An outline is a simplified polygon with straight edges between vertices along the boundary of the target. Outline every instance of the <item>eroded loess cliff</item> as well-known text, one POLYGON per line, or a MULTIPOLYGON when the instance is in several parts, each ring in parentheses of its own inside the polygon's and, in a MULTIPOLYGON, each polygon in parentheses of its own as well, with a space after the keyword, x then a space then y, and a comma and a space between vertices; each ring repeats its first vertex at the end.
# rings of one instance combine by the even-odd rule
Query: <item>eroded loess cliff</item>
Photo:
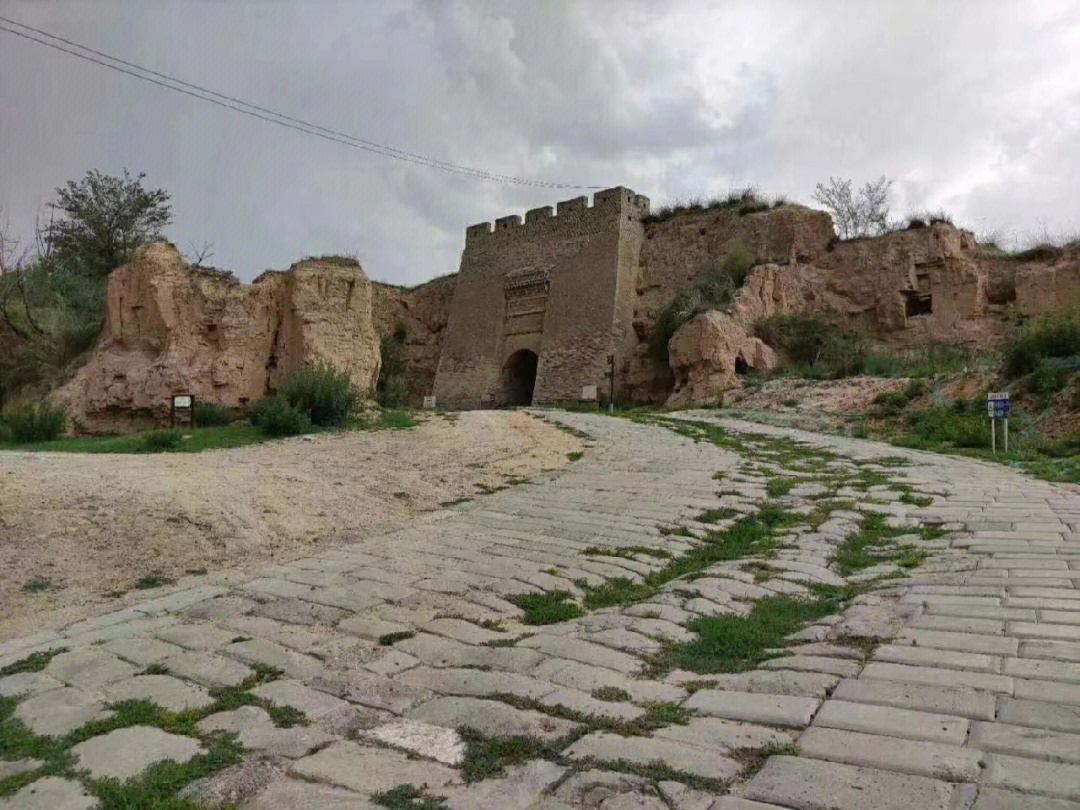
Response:
POLYGON ((380 336, 393 338, 399 341, 403 358, 407 365, 407 373, 413 382, 418 397, 431 392, 438 364, 456 278, 456 274, 438 278, 413 288, 407 288, 375 282, 372 286, 373 296, 373 323, 380 336))
POLYGON ((251 285, 238 283, 229 273, 187 265, 175 247, 162 241, 140 248, 133 262, 115 270, 109 278, 103 334, 88 361, 55 396, 67 406, 71 428, 81 432, 118 432, 167 422, 171 394, 192 393, 200 400, 240 407, 281 386, 292 372, 306 362, 329 361, 347 373, 362 391, 373 388, 379 372, 378 337, 372 322, 372 287, 358 263, 337 258, 304 260, 286 271, 265 273, 251 285))
POLYGON ((972 234, 944 223, 846 242, 836 240, 828 215, 796 205, 739 217, 731 212, 693 212, 646 228, 633 322, 638 345, 626 362, 627 395, 635 399, 677 406, 718 401, 726 390, 739 386, 739 373, 748 368, 770 368, 776 360, 754 336, 754 325, 760 318, 790 314, 822 314, 839 327, 861 331, 878 344, 902 350, 935 342, 950 342, 984 350, 1000 344, 1017 320, 1061 309, 1080 296, 1080 248, 1027 259, 982 257, 972 234), (760 261, 728 308, 696 316, 675 333, 669 344, 670 369, 662 367, 649 355, 648 340, 662 307, 688 285, 701 266, 721 262, 740 243, 747 245, 760 261))

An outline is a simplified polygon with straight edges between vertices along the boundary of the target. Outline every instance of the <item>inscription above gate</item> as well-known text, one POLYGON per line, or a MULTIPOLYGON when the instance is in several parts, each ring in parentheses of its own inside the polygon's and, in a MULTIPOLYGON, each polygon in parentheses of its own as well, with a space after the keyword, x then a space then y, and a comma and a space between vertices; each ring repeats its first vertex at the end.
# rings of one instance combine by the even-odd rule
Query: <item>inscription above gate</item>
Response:
POLYGON ((550 282, 548 270, 544 269, 521 271, 507 275, 504 284, 505 307, 504 316, 505 334, 521 334, 542 331, 550 282))

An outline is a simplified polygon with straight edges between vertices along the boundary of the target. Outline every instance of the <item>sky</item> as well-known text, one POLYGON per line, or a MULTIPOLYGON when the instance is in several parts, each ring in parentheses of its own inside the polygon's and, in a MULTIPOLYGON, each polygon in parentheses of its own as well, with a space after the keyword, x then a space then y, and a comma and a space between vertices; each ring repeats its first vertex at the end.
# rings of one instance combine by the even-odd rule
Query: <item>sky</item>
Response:
MULTIPOLYGON (((486 0, 228 0, 0 0, 0 15, 152 69, 303 120, 415 154, 532 181, 580 186, 629 186, 658 204, 714 196, 745 185, 811 205, 814 185, 836 175, 860 183, 887 175, 893 216, 943 209, 958 224, 1012 246, 1080 233, 1080 4, 1072 0, 781 1, 486 0)), ((32 241, 35 218, 65 182, 90 170, 145 172, 148 185, 169 191, 175 219, 165 234, 188 254, 211 242, 209 264, 234 271, 243 281, 311 254, 355 254, 371 279, 409 285, 457 271, 466 226, 583 194, 588 190, 515 185, 467 177, 391 159, 270 124, 135 79, 0 31, 0 206, 13 234, 32 241)))

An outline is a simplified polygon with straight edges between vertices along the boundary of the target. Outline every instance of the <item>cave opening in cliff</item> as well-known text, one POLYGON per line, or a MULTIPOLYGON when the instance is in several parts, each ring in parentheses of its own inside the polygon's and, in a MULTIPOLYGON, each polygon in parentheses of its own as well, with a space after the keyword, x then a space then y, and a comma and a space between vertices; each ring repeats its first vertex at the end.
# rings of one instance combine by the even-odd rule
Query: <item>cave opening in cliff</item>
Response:
POLYGON ((749 371, 749 365, 741 355, 735 358, 734 365, 734 371, 736 375, 743 376, 749 371))
POLYGON ((932 298, 931 294, 922 292, 905 290, 903 293, 905 300, 905 317, 913 317, 923 315, 927 315, 932 313, 932 298))
POLYGON ((504 368, 504 387, 505 403, 511 406, 528 405, 532 403, 538 364, 538 355, 530 350, 521 350, 511 355, 504 368))

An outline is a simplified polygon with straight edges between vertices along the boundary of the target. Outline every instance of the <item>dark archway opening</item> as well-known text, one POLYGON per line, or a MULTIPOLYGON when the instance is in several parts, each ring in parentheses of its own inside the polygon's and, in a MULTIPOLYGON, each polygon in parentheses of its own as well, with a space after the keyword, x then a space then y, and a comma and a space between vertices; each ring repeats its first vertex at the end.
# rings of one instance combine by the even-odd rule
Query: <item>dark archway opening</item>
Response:
POLYGON ((528 350, 521 350, 512 355, 507 362, 504 371, 506 383, 507 404, 512 406, 521 405, 530 405, 533 399, 538 363, 538 355, 528 350))
POLYGON ((749 371, 749 365, 742 356, 736 356, 734 364, 734 371, 736 375, 743 376, 749 371))

